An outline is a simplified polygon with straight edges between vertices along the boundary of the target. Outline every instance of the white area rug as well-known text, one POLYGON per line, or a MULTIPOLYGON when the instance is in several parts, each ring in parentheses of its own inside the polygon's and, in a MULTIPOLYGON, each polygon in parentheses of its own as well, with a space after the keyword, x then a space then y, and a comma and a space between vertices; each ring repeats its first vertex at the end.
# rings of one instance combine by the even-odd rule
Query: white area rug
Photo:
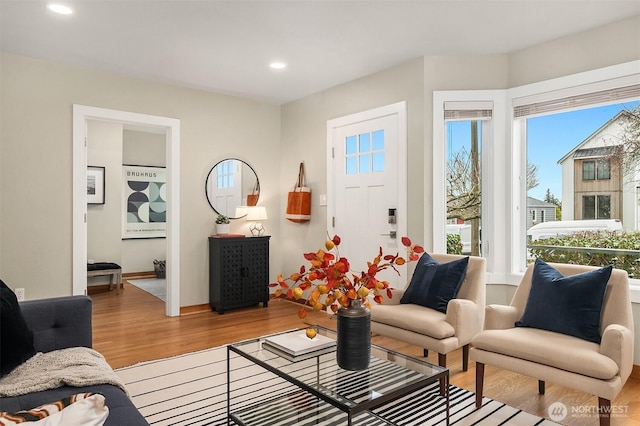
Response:
MULTIPOLYGON (((124 382, 136 406, 151 425, 227 425, 227 351, 225 346, 175 357, 147 362, 115 370, 124 382)), ((273 374, 233 354, 232 363, 233 411, 256 405, 256 400, 264 402, 270 399, 282 405, 276 410, 264 411, 261 406, 252 408, 260 426, 293 425, 305 424, 298 416, 313 409, 318 400, 300 395, 296 388, 273 374), (274 413, 284 414, 287 410, 293 410, 286 422, 272 421, 274 413)), ((475 410, 475 394, 451 385, 450 390, 450 424, 459 426, 534 425, 548 426, 557 424, 484 397, 481 409, 475 410)), ((394 425, 421 426, 444 424, 444 402, 438 395, 438 383, 408 395, 395 402, 372 410, 392 420, 394 425)), ((346 425, 345 415, 335 409, 322 408, 325 421, 313 422, 314 425, 346 425)), ((372 426, 369 422, 358 422, 356 416, 354 424, 372 426)))
POLYGON ((166 279, 149 278, 151 279, 136 279, 134 280, 128 279, 127 282, 147 292, 161 300, 166 303, 166 279))

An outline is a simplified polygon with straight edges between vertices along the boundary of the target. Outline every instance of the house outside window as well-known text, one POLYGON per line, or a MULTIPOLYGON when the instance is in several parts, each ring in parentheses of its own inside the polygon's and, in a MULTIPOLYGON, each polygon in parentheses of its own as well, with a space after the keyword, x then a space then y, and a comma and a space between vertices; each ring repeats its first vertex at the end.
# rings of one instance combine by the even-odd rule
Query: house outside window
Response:
POLYGON ((611 219, 611 196, 607 195, 586 195, 582 197, 582 219, 611 219))
POLYGON ((611 176, 611 169, 610 160, 604 159, 598 159, 596 162, 596 180, 609 180, 611 176))
POLYGON ((582 180, 609 180, 611 177, 611 169, 610 160, 606 159, 599 159, 595 160, 586 160, 582 162, 582 180))

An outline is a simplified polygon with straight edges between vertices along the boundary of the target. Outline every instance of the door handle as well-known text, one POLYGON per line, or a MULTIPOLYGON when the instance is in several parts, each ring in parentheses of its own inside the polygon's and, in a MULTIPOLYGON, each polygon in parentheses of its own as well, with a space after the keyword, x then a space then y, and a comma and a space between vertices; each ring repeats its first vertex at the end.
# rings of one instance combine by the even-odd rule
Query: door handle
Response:
POLYGON ((397 238, 397 232, 395 231, 391 231, 387 234, 379 234, 382 236, 388 236, 393 239, 397 238))

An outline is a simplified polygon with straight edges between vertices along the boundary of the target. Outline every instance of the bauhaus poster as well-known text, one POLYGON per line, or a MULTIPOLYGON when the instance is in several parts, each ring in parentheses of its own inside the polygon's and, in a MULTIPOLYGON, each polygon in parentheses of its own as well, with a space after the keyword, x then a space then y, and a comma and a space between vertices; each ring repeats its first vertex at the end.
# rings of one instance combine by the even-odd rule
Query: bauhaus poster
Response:
POLYGON ((123 180, 124 208, 122 226, 123 231, 122 239, 142 238, 166 238, 166 169, 158 167, 123 165, 123 180))

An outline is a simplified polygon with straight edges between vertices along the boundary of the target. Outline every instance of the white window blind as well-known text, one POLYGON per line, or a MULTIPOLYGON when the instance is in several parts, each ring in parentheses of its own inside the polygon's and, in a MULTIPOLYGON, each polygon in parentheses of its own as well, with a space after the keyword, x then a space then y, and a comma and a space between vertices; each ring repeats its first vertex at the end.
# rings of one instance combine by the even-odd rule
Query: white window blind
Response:
POLYGON ((449 121, 470 120, 489 120, 492 118, 493 102, 488 101, 484 102, 482 101, 462 102, 452 101, 444 103, 444 119, 449 121))
POLYGON ((640 84, 627 85, 629 86, 618 87, 570 96, 519 105, 514 105, 514 118, 521 118, 578 108, 640 99, 640 84))

